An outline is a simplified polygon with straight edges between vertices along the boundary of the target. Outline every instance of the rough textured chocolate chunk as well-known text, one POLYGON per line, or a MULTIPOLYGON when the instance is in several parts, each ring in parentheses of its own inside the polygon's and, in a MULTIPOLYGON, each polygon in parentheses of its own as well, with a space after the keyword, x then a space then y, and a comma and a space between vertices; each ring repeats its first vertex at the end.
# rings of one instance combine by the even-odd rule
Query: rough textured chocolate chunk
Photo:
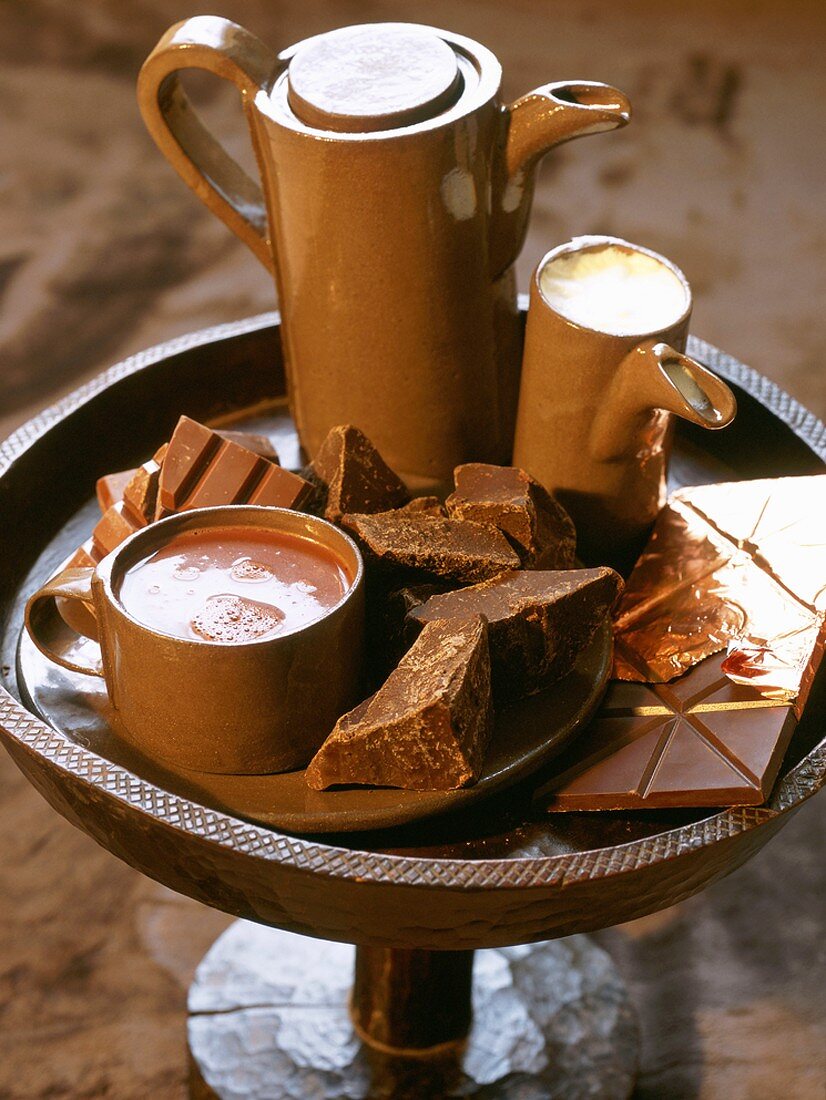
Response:
POLYGON ((307 768, 307 783, 316 790, 343 784, 365 784, 417 790, 456 789, 478 779, 492 730, 490 674, 486 623, 479 618, 430 624, 379 691, 341 719, 307 768))
POLYGON ((511 699, 536 691, 568 673, 582 650, 609 614, 622 588, 621 577, 611 569, 603 567, 569 571, 514 571, 487 582, 429 598, 425 604, 410 611, 406 619, 414 630, 426 624, 447 619, 463 620, 473 615, 482 615, 488 622, 495 694, 511 699))
POLYGON ((322 443, 309 468, 310 478, 317 484, 321 497, 321 509, 325 517, 332 522, 339 522, 345 513, 373 514, 402 506, 410 500, 410 494, 402 481, 386 463, 368 438, 357 428, 351 425, 333 427, 322 443))
POLYGON ((194 508, 244 503, 300 508, 312 496, 312 487, 303 479, 187 417, 180 417, 161 467, 155 518, 194 508))
POLYGON ((441 517, 446 517, 447 513, 444 504, 435 496, 423 496, 412 499, 409 503, 397 509, 400 513, 414 515, 423 514, 441 517))
POLYGON ((492 524, 504 532, 518 550, 524 567, 542 569, 568 569, 575 565, 576 532, 572 521, 566 511, 547 490, 521 469, 480 463, 468 463, 457 467, 454 472, 455 492, 447 498, 446 509, 451 517, 492 524))
POLYGON ((101 476, 96 483, 96 494, 101 513, 105 513, 109 507, 123 499, 124 490, 137 471, 133 469, 101 476))
POLYGON ((596 718, 558 762, 557 775, 536 794, 535 805, 554 812, 743 805, 759 805, 768 798, 795 727, 791 706, 765 697, 752 687, 734 684, 723 673, 719 656, 707 659, 679 679, 666 684, 613 683, 596 718))
POLYGON ((520 567, 519 558, 503 534, 494 527, 464 520, 456 520, 427 515, 394 511, 371 515, 344 515, 342 525, 353 534, 366 556, 368 564, 383 570, 416 571, 428 577, 436 577, 459 583, 474 583, 520 567))

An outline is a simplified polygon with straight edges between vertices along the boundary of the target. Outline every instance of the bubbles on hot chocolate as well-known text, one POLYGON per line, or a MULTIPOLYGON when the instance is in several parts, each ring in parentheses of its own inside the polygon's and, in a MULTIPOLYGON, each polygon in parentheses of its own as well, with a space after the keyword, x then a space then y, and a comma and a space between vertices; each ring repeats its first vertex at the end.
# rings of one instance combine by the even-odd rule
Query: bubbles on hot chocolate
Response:
POLYGON ((266 582, 272 578, 274 574, 273 569, 264 562, 257 561, 249 557, 241 557, 232 564, 230 573, 234 580, 256 583, 266 582))
POLYGON ((195 634, 210 642, 235 643, 245 643, 264 637, 278 630, 285 617, 283 612, 274 606, 257 602, 241 596, 230 594, 221 594, 208 597, 201 609, 191 620, 191 627, 195 634))

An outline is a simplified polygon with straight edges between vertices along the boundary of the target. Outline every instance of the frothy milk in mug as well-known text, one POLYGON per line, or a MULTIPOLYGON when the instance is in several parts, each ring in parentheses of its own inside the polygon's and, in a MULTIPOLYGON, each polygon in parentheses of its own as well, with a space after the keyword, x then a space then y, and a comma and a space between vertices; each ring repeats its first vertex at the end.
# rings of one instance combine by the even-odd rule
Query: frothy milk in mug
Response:
POLYGON ((550 306, 569 320, 584 327, 618 336, 633 335, 665 329, 680 319, 690 305, 684 284, 670 268, 651 255, 614 244, 604 244, 593 248, 560 253, 547 262, 540 274, 539 285, 542 295, 550 306))

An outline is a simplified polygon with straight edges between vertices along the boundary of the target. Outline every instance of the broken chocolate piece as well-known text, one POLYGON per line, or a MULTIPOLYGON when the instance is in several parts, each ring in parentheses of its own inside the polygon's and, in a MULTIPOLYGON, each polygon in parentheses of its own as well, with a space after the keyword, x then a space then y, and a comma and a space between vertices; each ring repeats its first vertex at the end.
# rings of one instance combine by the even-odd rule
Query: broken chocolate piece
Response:
POLYGON ((157 461, 150 459, 139 468, 124 488, 123 493, 123 501, 126 511, 137 521, 141 520, 145 523, 152 522, 155 516, 161 467, 157 461))
POLYGON ((621 578, 609 567, 568 571, 514 571, 477 585, 434 596, 408 613, 407 620, 413 629, 444 619, 466 619, 473 615, 482 615, 488 621, 494 691, 497 696, 513 698, 532 693, 567 674, 600 625, 609 614, 622 588, 621 578))
POLYGON ((557 762, 557 775, 536 793, 534 804, 553 812, 745 805, 761 805, 769 796, 796 724, 790 705, 767 699, 752 687, 733 684, 721 670, 719 657, 711 657, 671 684, 649 685, 619 682, 611 685, 596 718, 557 762))
POLYGON ((306 774, 308 785, 319 790, 339 784, 363 784, 417 790, 450 790, 478 780, 492 729, 492 713, 487 628, 483 620, 479 619, 433 623, 424 628, 419 639, 377 693, 341 718, 308 767, 306 774))
POLYGON ((299 508, 312 496, 312 487, 303 479, 185 416, 179 420, 161 467, 155 518, 194 508, 244 503, 299 508))
POLYGON ((135 531, 146 525, 146 520, 137 519, 128 512, 122 501, 109 508, 94 527, 92 535, 92 542, 95 550, 101 558, 113 550, 135 531))
POLYGON ((445 507, 437 496, 423 496, 421 497, 413 498, 410 502, 395 510, 401 513, 412 515, 423 514, 441 517, 446 517, 447 513, 445 507))
POLYGON ((386 463, 368 438, 357 428, 351 425, 341 425, 331 429, 314 457, 310 467, 311 479, 315 481, 321 493, 323 513, 328 520, 338 523, 345 513, 372 514, 400 507, 410 500, 410 494, 402 481, 386 463))
POLYGON ((616 616, 616 675, 623 679, 657 682, 673 679, 704 658, 728 646, 725 672, 787 702, 795 697, 803 682, 810 683, 824 650, 817 644, 826 616, 826 475, 726 483, 688 488, 674 494, 658 517, 651 539, 632 574, 616 616))
POLYGON ((96 494, 101 513, 105 513, 108 508, 123 499, 124 490, 137 471, 133 470, 129 470, 101 476, 96 483, 96 494))
POLYGON ((245 448, 279 466, 280 462, 277 452, 268 437, 258 434, 232 430, 217 429, 216 433, 225 440, 245 448))
POLYGON ((62 569, 89 567, 94 567, 105 555, 99 552, 95 547, 91 537, 79 547, 68 560, 62 569))
POLYGON ((447 512, 451 517, 492 524, 504 532, 515 546, 525 568, 550 569, 569 569, 575 565, 576 531, 568 513, 548 491, 522 469, 479 463, 469 463, 456 467, 454 472, 455 490, 446 500, 447 512))
POLYGON ((453 520, 425 514, 405 514, 399 510, 370 515, 344 515, 342 525, 356 538, 370 565, 381 570, 415 571, 429 577, 443 578, 458 583, 471 583, 493 577, 504 571, 517 569, 520 563, 518 556, 502 533, 496 528, 466 520, 453 520))

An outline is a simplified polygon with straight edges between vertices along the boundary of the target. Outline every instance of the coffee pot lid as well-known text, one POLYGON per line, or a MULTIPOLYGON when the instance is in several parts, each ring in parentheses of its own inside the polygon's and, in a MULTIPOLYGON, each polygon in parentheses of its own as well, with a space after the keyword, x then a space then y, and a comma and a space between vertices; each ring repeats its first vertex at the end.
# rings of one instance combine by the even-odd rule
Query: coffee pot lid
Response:
POLYGON ((290 107, 301 121, 315 128, 344 132, 372 132, 393 129, 435 117, 455 102, 461 91, 461 79, 455 50, 431 28, 406 23, 378 23, 345 27, 310 39, 298 46, 289 63, 288 78, 290 107))

